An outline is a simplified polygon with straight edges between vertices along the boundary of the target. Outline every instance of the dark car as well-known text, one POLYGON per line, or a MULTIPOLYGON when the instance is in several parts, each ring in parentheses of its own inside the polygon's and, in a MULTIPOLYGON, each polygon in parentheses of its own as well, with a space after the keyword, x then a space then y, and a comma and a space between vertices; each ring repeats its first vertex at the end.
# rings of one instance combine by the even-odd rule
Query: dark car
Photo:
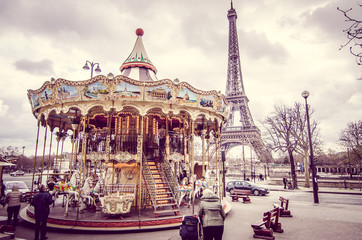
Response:
POLYGON ((20 170, 18 170, 9 174, 11 175, 9 176, 23 176, 25 174, 24 171, 20 170))
POLYGON ((265 195, 269 193, 269 190, 263 187, 261 187, 253 183, 252 183, 245 181, 239 180, 241 181, 231 181, 227 183, 226 187, 226 191, 231 193, 232 194, 234 189, 250 190, 250 192, 254 195, 258 196, 259 195, 265 195))

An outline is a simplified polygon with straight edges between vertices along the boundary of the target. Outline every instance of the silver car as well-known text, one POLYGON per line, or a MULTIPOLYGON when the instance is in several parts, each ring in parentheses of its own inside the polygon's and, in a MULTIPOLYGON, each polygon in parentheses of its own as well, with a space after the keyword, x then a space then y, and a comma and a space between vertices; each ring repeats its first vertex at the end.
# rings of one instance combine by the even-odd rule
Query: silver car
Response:
POLYGON ((11 192, 14 185, 18 186, 19 191, 22 192, 22 201, 25 201, 25 194, 26 192, 30 192, 30 190, 27 186, 23 181, 9 181, 5 183, 5 194, 11 192))

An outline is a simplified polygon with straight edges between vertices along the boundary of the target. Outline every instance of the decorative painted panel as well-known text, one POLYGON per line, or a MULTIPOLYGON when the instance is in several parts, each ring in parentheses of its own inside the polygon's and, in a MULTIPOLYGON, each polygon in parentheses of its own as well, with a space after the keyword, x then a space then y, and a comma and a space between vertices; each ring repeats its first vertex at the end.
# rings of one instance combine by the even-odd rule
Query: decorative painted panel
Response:
POLYGON ((214 104, 214 96, 210 95, 208 96, 202 96, 200 101, 200 105, 203 107, 206 107, 213 108, 214 104))
POLYGON ((187 88, 184 88, 180 90, 178 95, 177 98, 180 102, 180 103, 185 104, 196 104, 197 95, 193 92, 187 88))
POLYGON ((92 99, 97 99, 100 94, 108 94, 108 91, 106 89, 106 85, 100 83, 100 82, 96 82, 94 83, 89 85, 84 88, 84 96, 85 96, 92 99))
POLYGON ((116 85, 116 88, 114 92, 114 96, 118 99, 124 98, 133 99, 137 99, 141 97, 141 90, 139 86, 137 86, 124 82, 121 83, 116 85))
POLYGON ((52 90, 47 87, 41 94, 41 101, 45 104, 46 104, 50 103, 53 97, 53 95, 52 90))
POLYGON ((217 110, 222 113, 224 113, 226 108, 226 105, 223 99, 222 99, 218 101, 219 103, 217 110))
POLYGON ((63 84, 58 88, 58 98, 62 100, 70 100, 77 99, 79 95, 77 88, 75 86, 71 86, 63 84))
POLYGON ((39 102, 39 98, 37 94, 32 94, 31 97, 31 101, 32 107, 33 109, 39 107, 40 103, 39 102))
POLYGON ((146 96, 148 100, 168 100, 172 98, 171 91, 171 89, 166 85, 161 85, 159 86, 153 87, 149 87, 146 91, 146 96))

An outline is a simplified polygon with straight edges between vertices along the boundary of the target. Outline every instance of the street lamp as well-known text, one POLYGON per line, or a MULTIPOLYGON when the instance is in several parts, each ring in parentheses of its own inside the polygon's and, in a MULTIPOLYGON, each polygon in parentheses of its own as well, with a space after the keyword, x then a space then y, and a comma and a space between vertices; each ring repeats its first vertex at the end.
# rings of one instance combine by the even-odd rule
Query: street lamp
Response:
POLYGON ((319 203, 318 194, 318 188, 316 175, 316 171, 314 161, 313 151, 312 144, 311 136, 310 125, 309 115, 307 99, 309 95, 309 93, 308 91, 304 91, 302 92, 302 96, 305 100, 306 110, 307 121, 308 133, 309 142, 310 154, 310 165, 312 172, 313 189, 314 203, 319 203))
POLYGON ((93 71, 95 65, 96 67, 94 71, 97 73, 100 73, 101 71, 100 66, 99 68, 99 63, 94 63, 87 60, 84 66, 83 67, 84 70, 88 70, 90 69, 91 71, 91 79, 93 76, 93 71), (90 67, 89 66, 90 64, 90 67))

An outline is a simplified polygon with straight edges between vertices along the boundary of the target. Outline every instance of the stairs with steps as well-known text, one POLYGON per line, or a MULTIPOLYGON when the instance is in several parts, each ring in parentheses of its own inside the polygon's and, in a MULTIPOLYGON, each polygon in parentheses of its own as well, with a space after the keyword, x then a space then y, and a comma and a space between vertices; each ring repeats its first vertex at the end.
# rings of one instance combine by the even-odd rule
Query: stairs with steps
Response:
POLYGON ((176 200, 164 175, 159 169, 156 164, 154 160, 145 160, 143 167, 143 177, 144 177, 154 210, 155 217, 159 217, 159 214, 168 215, 172 214, 179 215, 179 207, 176 200))

